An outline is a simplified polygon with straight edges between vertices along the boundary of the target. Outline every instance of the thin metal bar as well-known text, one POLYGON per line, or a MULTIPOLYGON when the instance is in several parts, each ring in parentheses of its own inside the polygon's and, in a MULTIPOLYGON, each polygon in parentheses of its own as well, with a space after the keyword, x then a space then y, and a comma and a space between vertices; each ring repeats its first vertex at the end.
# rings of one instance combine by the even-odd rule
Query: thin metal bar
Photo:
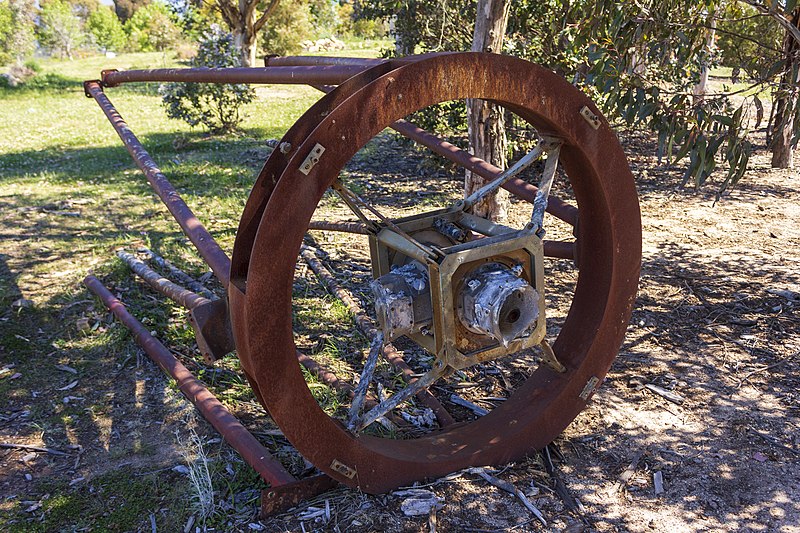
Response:
POLYGON ((543 220, 546 209, 547 201, 556 171, 560 152, 560 145, 556 145, 548 154, 544 169, 537 193, 534 202, 531 217, 531 227, 534 232, 538 232, 543 229, 543 220))
POLYGON ((361 417, 353 421, 349 429, 357 432, 363 429, 398 406, 402 402, 419 393, 425 391, 443 374, 441 370, 437 369, 432 369, 415 381, 410 383, 405 387, 377 405, 361 417))
POLYGON ((384 345, 384 336, 381 331, 372 340, 370 351, 364 365, 359 382, 354 392, 351 405, 349 412, 347 425, 349 429, 353 430, 355 422, 359 415, 377 364, 378 357, 384 345))
POLYGON ((162 370, 176 380, 178 388, 190 402, 194 404, 201 413, 223 437, 264 480, 274 486, 292 483, 296 480, 255 438, 182 363, 178 361, 166 347, 151 335, 147 329, 125 309, 124 305, 109 292, 95 276, 89 276, 84 279, 84 283, 103 303, 132 333, 136 341, 162 370))
POLYGON ((104 93, 98 81, 89 81, 84 83, 85 93, 95 99, 116 131, 139 168, 143 172, 151 186, 173 216, 223 286, 227 287, 229 281, 230 259, 190 209, 141 144, 104 93))
POLYGON ((224 83, 273 84, 337 85, 364 71, 364 66, 354 65, 333 65, 331 66, 300 66, 237 68, 195 68, 132 70, 123 71, 109 70, 102 72, 102 84, 110 88, 123 83, 138 82, 179 82, 224 83))
POLYGON ((536 147, 520 159, 510 168, 502 172, 500 176, 472 193, 471 195, 463 200, 464 209, 468 209, 499 188, 508 181, 515 177, 529 166, 541 156, 544 152, 544 142, 539 142, 536 147))
POLYGON ((117 256, 127 264, 133 272, 139 276, 153 288, 188 309, 193 309, 201 305, 210 303, 210 300, 174 283, 160 275, 141 261, 132 255, 123 251, 118 251, 117 256))
POLYGON ((342 195, 346 195, 360 204, 378 218, 387 226, 421 251, 432 260, 438 255, 440 257, 444 255, 442 251, 433 246, 427 246, 421 243, 412 237, 367 202, 356 193, 350 190, 338 179, 331 185, 336 191, 342 195))

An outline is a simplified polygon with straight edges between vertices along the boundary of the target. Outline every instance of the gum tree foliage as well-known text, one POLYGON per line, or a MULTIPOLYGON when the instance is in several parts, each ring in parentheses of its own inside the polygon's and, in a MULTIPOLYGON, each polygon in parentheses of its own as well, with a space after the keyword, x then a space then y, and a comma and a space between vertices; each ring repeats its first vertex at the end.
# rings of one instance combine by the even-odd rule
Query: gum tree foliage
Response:
MULTIPOLYGON (((513 1, 504 51, 551 68, 587 92, 601 107, 608 118, 627 127, 647 129, 657 134, 659 160, 666 165, 681 165, 685 170, 682 183, 702 186, 716 170, 720 193, 743 177, 752 151, 750 130, 758 125, 750 117, 762 106, 754 91, 729 92, 697 98, 692 95, 704 65, 717 65, 720 54, 707 46, 710 28, 715 25, 726 32, 737 33, 727 27, 726 7, 738 3, 732 0, 642 0, 638 2, 535 0, 513 1)), ((469 50, 475 17, 474 3, 463 0, 371 0, 357 4, 360 16, 392 18, 397 45, 395 53, 416 51, 469 50)), ((771 32, 778 35, 792 27, 791 13, 797 11, 796 0, 743 1, 759 14, 759 24, 766 18, 771 32)), ((784 50, 778 62, 754 62, 761 88, 771 85, 778 86, 782 74, 793 73, 784 50)), ((458 108, 445 106, 435 127, 441 131, 443 122, 453 124, 463 120, 458 108)), ((783 94, 789 94, 786 116, 797 115, 796 84, 782 82, 783 94)), ((794 120, 795 144, 800 120, 794 120)), ((727 35, 740 42, 739 35, 727 35)))
POLYGON ((37 30, 37 35, 40 45, 63 58, 73 59, 73 51, 85 40, 80 18, 74 12, 71 4, 61 0, 48 0, 45 4, 43 1, 39 17, 39 24, 37 30))
POLYGON ((129 36, 128 40, 131 48, 136 51, 163 51, 173 47, 180 41, 180 29, 177 24, 175 15, 168 5, 158 1, 154 1, 137 10, 126 23, 124 27, 129 36))
MULTIPOLYGON (((231 132, 237 128, 243 117, 240 112, 240 108, 254 99, 254 91, 246 84, 167 83, 162 85, 159 89, 167 115, 171 118, 183 120, 192 126, 201 125, 214 134, 231 132)), ((212 25, 211 29, 204 34, 199 44, 197 56, 191 61, 191 66, 216 68, 240 66, 240 56, 232 35, 224 31, 217 25, 212 25)))
POLYGON ((97 9, 89 14, 85 27, 87 32, 91 35, 96 45, 105 51, 107 50, 116 51, 121 50, 126 44, 127 40, 127 36, 120 21, 114 11, 110 6, 99 6, 97 9))

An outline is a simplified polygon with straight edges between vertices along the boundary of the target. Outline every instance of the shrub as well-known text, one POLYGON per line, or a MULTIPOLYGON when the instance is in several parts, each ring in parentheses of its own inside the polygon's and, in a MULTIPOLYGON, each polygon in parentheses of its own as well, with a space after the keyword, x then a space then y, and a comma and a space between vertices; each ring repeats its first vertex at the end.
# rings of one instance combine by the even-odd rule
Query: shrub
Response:
MULTIPOLYGON (((202 125, 212 133, 226 133, 236 129, 243 118, 239 107, 252 101, 255 93, 247 84, 168 83, 162 85, 159 89, 167 114, 170 118, 183 120, 192 126, 202 125)), ((232 35, 223 31, 218 25, 212 25, 211 29, 203 35, 199 44, 197 55, 191 62, 191 66, 219 68, 240 66, 240 54, 234 43, 232 35)))

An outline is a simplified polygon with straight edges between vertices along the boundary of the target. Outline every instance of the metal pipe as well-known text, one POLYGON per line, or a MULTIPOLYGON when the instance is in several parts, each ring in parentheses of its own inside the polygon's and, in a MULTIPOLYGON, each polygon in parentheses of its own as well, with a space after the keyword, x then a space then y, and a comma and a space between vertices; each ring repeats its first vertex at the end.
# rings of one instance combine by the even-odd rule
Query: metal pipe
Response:
POLYGON ((543 241, 544 255, 547 257, 575 260, 576 257, 575 252, 575 242, 559 241, 550 241, 546 240, 543 241))
POLYGON ((116 131, 139 168, 144 174, 152 187, 219 280, 226 288, 229 281, 230 259, 194 214, 161 171, 104 93, 98 81, 86 81, 84 87, 87 95, 95 99, 116 131))
POLYGON ((339 222, 317 221, 311 221, 308 226, 308 230, 320 230, 344 232, 358 234, 369 235, 370 233, 366 224, 358 222, 339 222))
POLYGON ((152 336, 144 326, 126 310, 124 306, 98 279, 93 276, 86 276, 84 283, 90 291, 100 298, 103 303, 132 333, 136 341, 162 370, 176 380, 179 389, 223 437, 264 480, 274 486, 290 483, 296 480, 217 399, 186 367, 175 358, 165 346, 152 336))
POLYGON ((276 84, 328 85, 337 85, 363 71, 365 67, 357 65, 332 65, 328 66, 302 66, 215 68, 156 69, 119 71, 113 70, 102 71, 102 86, 111 87, 130 82, 180 82, 225 83, 276 84))
MULTIPOLYGON (((487 180, 497 179, 503 171, 499 168, 467 152, 405 120, 398 120, 389 127, 409 138, 422 144, 436 153, 478 175, 487 180)), ((577 223, 579 209, 555 197, 548 197, 547 212, 573 226, 577 223)), ((513 178, 501 186, 506 190, 520 198, 533 204, 538 189, 534 186, 519 178, 513 178)))
POLYGON ((132 255, 123 251, 118 251, 117 256, 127 264, 133 272, 139 276, 154 289, 168 297, 174 301, 188 309, 193 309, 201 305, 210 303, 210 300, 172 282, 162 276, 132 255))
POLYGON ((292 66, 357 66, 366 68, 371 67, 386 61, 385 59, 369 58, 335 57, 323 56, 268 56, 264 58, 265 63, 265 67, 292 66))

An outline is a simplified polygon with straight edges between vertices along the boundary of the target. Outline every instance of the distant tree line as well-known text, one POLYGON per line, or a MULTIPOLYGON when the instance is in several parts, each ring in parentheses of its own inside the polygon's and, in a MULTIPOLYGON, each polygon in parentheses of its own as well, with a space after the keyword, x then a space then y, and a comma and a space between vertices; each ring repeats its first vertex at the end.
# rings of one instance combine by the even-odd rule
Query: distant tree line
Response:
POLYGON ((227 28, 232 34, 241 55, 241 63, 247 65, 254 63, 257 54, 293 53, 300 50, 300 42, 306 39, 335 36, 384 37, 386 32, 383 22, 356 20, 352 4, 326 0, 125 0, 116 0, 113 7, 100 4, 97 0, 0 0, 0 65, 23 62, 37 50, 57 57, 71 59, 78 53, 105 52, 143 52, 175 49, 184 44, 194 47, 204 33, 214 24, 227 28), (261 42, 256 44, 256 34, 260 34, 261 42))

